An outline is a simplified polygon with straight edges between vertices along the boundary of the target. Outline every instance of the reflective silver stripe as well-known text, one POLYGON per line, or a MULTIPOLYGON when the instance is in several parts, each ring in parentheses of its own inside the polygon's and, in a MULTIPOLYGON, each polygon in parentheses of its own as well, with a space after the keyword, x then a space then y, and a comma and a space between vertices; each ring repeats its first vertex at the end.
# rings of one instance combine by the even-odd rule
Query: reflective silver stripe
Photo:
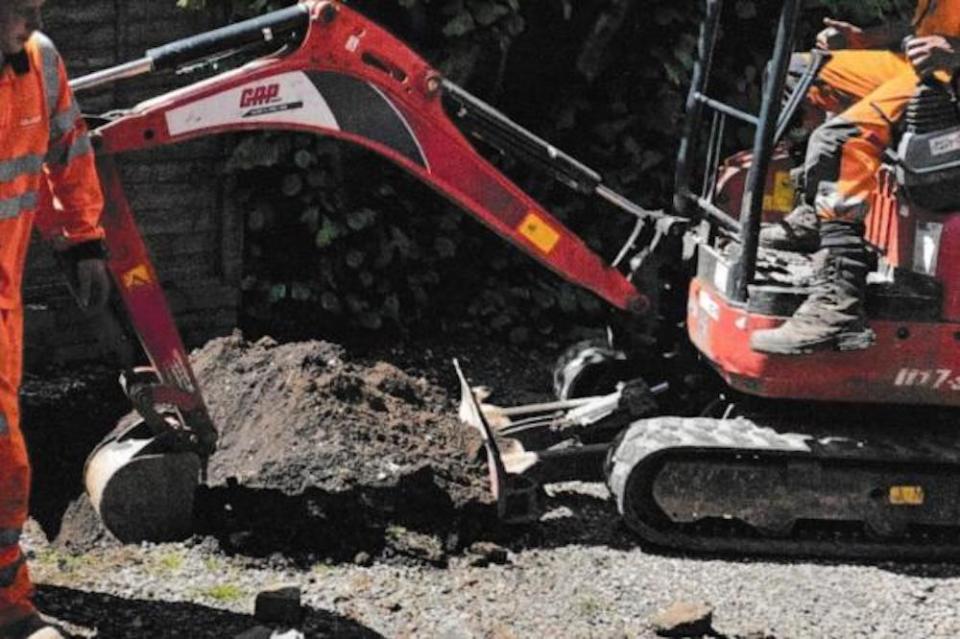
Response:
POLYGON ((88 133, 83 133, 75 139, 69 147, 63 142, 52 145, 49 149, 46 158, 47 163, 51 165, 62 166, 66 166, 76 158, 92 151, 92 146, 88 133))
POLYGON ((22 175, 31 175, 39 173, 42 167, 44 159, 41 155, 25 155, 16 158, 0 161, 0 182, 8 182, 22 175))
POLYGON ((26 211, 30 211, 36 208, 38 200, 38 194, 35 192, 28 192, 21 195, 6 199, 0 199, 0 220, 8 219, 16 217, 26 211))
POLYGON ((50 141, 56 141, 72 129, 80 113, 78 105, 73 100, 65 110, 58 112, 58 107, 62 89, 59 75, 60 57, 53 42, 42 33, 37 32, 35 36, 39 47, 41 51, 43 80, 47 98, 48 113, 50 117, 50 141))
POLYGON ((77 119, 80 115, 80 110, 76 103, 72 101, 69 107, 64 111, 53 116, 50 121, 50 141, 53 142, 60 139, 68 132, 73 129, 77 119))
POLYGON ((52 117, 57 111, 61 90, 59 72, 59 63, 60 57, 53 42, 46 36, 39 32, 35 32, 34 36, 37 40, 41 52, 42 60, 44 85, 47 96, 48 113, 52 117))
POLYGON ((12 586, 22 565, 24 564, 26 560, 22 552, 13 563, 0 569, 0 588, 8 587, 12 586))
POLYGON ((0 529, 0 549, 18 544, 22 533, 21 529, 0 529))

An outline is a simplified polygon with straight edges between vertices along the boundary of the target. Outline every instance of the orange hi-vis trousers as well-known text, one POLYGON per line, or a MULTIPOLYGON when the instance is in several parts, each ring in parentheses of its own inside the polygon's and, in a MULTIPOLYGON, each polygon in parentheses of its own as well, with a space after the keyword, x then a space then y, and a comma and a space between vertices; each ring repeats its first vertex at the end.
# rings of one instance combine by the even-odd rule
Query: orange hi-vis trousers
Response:
POLYGON ((59 250, 104 237, 99 222, 103 201, 92 152, 92 144, 78 106, 70 90, 64 65, 51 40, 36 31, 26 44, 23 54, 16 54, 0 66, 0 628, 33 613, 32 590, 24 558, 18 544, 28 512, 30 470, 20 424, 18 391, 21 380, 23 318, 21 285, 31 230, 37 227, 59 250), (60 205, 42 207, 46 187, 60 205))
POLYGON ((20 427, 20 416, 18 394, 21 378, 21 360, 23 329, 23 314, 21 308, 13 309, 0 309, 0 399, 0 484, 0 627, 16 621, 34 612, 31 601, 32 589, 25 561, 18 542, 28 515, 28 499, 30 483, 30 470, 25 443, 20 427))
MULTIPOLYGON (((904 56, 887 51, 859 50, 840 50, 832 53, 807 95, 807 105, 831 116, 811 134, 805 162, 806 200, 814 205, 821 219, 837 219, 862 223, 868 213, 871 194, 877 187, 877 174, 882 162, 882 155, 892 139, 891 125, 901 118, 919 83, 919 78, 904 56)), ((809 63, 810 54, 796 54, 793 64, 798 67, 809 63)))

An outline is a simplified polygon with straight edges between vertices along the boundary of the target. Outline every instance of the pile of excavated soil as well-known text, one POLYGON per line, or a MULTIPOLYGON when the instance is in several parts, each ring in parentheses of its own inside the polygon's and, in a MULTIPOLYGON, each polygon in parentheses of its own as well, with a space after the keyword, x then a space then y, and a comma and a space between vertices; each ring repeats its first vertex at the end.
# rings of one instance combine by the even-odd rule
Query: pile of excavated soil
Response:
MULTIPOLYGON (((467 457, 465 440, 471 436, 458 421, 455 402, 442 387, 381 361, 351 360, 341 346, 321 341, 279 344, 267 337, 252 344, 238 334, 213 340, 190 356, 220 438, 197 502, 197 534, 216 536, 226 550, 264 557, 277 552, 302 560, 364 561, 398 558, 443 565, 450 552, 458 552, 496 526, 481 463, 467 457)), ((57 543, 82 551, 105 538, 89 506, 76 502, 66 512, 57 543)))
POLYGON ((475 497, 476 476, 462 452, 465 433, 456 416, 456 409, 444 390, 384 362, 362 363, 349 361, 342 347, 322 341, 279 344, 268 338, 250 344, 237 335, 214 340, 192 354, 192 362, 208 402, 210 413, 221 434, 217 452, 211 459, 208 484, 216 487, 230 480, 247 487, 278 489, 290 495, 317 488, 334 493, 358 486, 394 485, 400 478, 428 467, 448 485, 455 503, 475 497))

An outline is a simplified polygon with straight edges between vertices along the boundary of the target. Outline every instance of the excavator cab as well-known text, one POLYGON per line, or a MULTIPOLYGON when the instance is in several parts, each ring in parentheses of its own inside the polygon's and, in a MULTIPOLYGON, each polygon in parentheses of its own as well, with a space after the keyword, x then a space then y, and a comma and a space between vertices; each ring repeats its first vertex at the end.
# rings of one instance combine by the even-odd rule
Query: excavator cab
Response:
POLYGON ((761 397, 825 401, 955 406, 960 400, 955 389, 960 388, 960 317, 957 250, 960 203, 958 173, 960 118, 951 89, 929 78, 920 84, 907 113, 899 144, 888 150, 866 224, 868 244, 878 266, 869 276, 866 304, 869 323, 877 335, 875 346, 862 350, 783 357, 751 351, 748 336, 756 330, 775 326, 790 315, 807 296, 813 267, 809 258, 798 254, 758 249, 758 235, 763 220, 793 207, 789 155, 782 152, 781 141, 825 54, 814 52, 814 63, 785 98, 784 91, 801 2, 785 1, 758 117, 708 97, 709 72, 717 39, 722 0, 709 0, 700 39, 700 53, 687 102, 688 118, 677 166, 676 211, 705 221, 705 230, 697 235, 698 255, 696 271, 690 286, 687 322, 689 338, 733 389, 761 397), (724 164, 718 173, 714 169, 721 154, 723 132, 730 118, 756 129, 752 151, 724 164), (708 166, 699 185, 692 185, 694 158, 705 156, 708 166))

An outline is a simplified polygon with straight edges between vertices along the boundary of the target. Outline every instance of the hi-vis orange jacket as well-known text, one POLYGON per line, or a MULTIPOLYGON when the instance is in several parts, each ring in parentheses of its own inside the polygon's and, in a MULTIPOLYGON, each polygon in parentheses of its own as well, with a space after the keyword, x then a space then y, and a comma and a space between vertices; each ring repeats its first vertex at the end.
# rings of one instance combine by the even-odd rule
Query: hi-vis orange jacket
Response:
POLYGON ((960 0, 919 0, 915 16, 916 34, 920 36, 939 35, 955 37, 960 36, 960 0))
POLYGON ((23 54, 0 58, 0 211, 0 309, 17 308, 21 302, 21 287, 25 258, 34 218, 41 233, 61 249, 83 242, 103 238, 103 232, 99 225, 103 202, 89 136, 69 86, 64 65, 52 42, 41 33, 35 32, 27 43, 23 54))

